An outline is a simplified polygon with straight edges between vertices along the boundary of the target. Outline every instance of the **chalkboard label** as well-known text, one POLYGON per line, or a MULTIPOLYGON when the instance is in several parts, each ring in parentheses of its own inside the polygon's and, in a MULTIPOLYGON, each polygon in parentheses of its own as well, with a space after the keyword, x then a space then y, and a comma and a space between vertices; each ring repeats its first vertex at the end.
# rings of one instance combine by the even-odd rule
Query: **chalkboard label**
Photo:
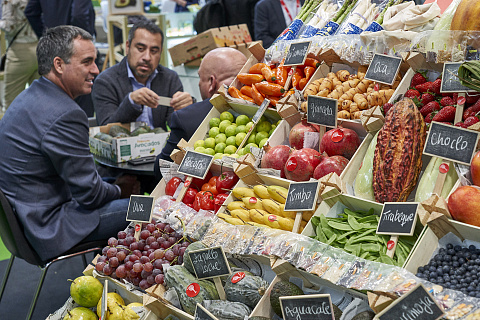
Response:
POLYGON ((198 303, 197 303, 195 311, 194 320, 216 320, 218 319, 205 308, 201 305, 198 303))
POLYGON ((270 100, 266 98, 265 98, 261 105, 260 106, 257 111, 252 118, 252 122, 256 124, 264 113, 265 113, 266 109, 270 103, 270 100))
POLYGON ((193 265, 196 276, 199 279, 204 279, 222 276, 227 276, 231 274, 230 268, 222 247, 215 247, 211 248, 204 249, 188 252, 193 265))
POLYGON ((285 59, 284 66, 286 66, 303 65, 307 56, 309 48, 311 44, 311 41, 306 42, 294 43, 293 42, 290 46, 285 59))
POLYGON ((376 319, 383 320, 399 319, 400 320, 404 319, 427 320, 433 320, 441 318, 444 314, 442 310, 437 304, 433 297, 427 292, 424 286, 421 283, 407 293, 396 300, 376 316, 376 319))
POLYGON ((478 139, 478 132, 450 125, 448 125, 432 121, 428 134, 423 153, 429 155, 438 157, 467 165, 470 165, 472 159, 474 154, 478 139))
POLYGON ((337 127, 337 115, 338 109, 337 110, 338 100, 334 99, 327 98, 314 96, 308 96, 307 101, 307 122, 324 126, 331 127, 337 127))
POLYGON ((381 54, 375 54, 369 66, 365 75, 365 79, 366 79, 386 84, 391 85, 393 84, 398 73, 402 59, 397 57, 389 56, 381 54))
POLYGON ((178 173, 181 173, 195 178, 204 179, 211 165, 214 158, 213 156, 205 154, 192 151, 187 151, 185 156, 182 161, 178 169, 178 173))
POLYGON ((130 198, 126 221, 135 221, 149 223, 151 222, 151 217, 153 209, 154 197, 149 196, 132 195, 130 198))
POLYGON ((440 92, 472 92, 475 91, 471 89, 462 85, 458 76, 458 71, 463 62, 458 62, 454 63, 444 63, 442 79, 440 90, 440 92))
POLYGON ((284 320, 334 320, 335 318, 331 302, 330 294, 315 294, 309 295, 290 296, 280 297, 281 308, 284 320))
MULTIPOLYGON (((318 194, 319 182, 317 181, 315 182, 309 182, 291 183, 289 187, 288 193, 284 209, 284 211, 309 211, 314 210, 318 194)), ((287 162, 287 166, 290 164, 287 162)))
POLYGON ((413 235, 417 218, 417 211, 418 203, 408 202, 386 202, 383 207, 376 233, 378 234, 401 235, 413 235))

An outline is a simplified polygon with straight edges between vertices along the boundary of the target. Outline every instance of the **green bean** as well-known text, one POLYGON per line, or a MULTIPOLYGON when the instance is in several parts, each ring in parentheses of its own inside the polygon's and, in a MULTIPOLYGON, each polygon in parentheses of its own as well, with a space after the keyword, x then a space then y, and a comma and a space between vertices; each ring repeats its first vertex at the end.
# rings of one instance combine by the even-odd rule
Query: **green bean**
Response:
POLYGON ((353 230, 351 231, 345 232, 337 238, 337 241, 340 240, 346 239, 346 237, 352 234, 357 233, 357 231, 353 230))
POLYGON ((362 246, 362 250, 372 252, 379 252, 381 249, 381 245, 377 243, 363 243, 362 246))
POLYGON ((378 244, 379 238, 376 236, 365 236, 365 237, 353 239, 353 238, 349 240, 350 244, 352 244, 360 242, 377 242, 378 244))
POLYGON ((335 241, 337 236, 336 235, 335 233, 331 238, 330 237, 326 243, 328 245, 330 245, 335 241))
POLYGON ((338 230, 351 231, 353 231, 352 230, 351 226, 347 223, 331 221, 329 221, 328 224, 331 227, 338 230))
POLYGON ((311 223, 314 227, 315 229, 320 223, 320 217, 316 216, 313 216, 311 219, 311 223))
POLYGON ((321 242, 325 243, 327 242, 327 238, 324 233, 320 225, 318 225, 316 229, 317 236, 317 240, 321 241, 321 242))
POLYGON ((350 225, 353 230, 359 230, 363 228, 363 225, 357 222, 357 221, 353 215, 348 215, 348 224, 350 225))
POLYGON ((335 234, 331 228, 322 228, 322 230, 328 239, 332 237, 335 234))

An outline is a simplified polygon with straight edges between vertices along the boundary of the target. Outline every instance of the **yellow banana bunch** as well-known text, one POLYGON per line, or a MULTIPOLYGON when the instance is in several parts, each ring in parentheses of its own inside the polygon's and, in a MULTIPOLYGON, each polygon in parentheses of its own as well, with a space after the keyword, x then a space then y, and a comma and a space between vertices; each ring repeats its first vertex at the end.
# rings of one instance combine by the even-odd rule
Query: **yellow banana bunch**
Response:
POLYGON ((253 188, 255 194, 259 197, 263 199, 270 199, 270 194, 269 194, 266 186, 262 185, 255 185, 253 188))
POLYGON ((288 189, 284 188, 280 186, 268 186, 267 189, 269 194, 272 199, 277 201, 283 204, 286 202, 287 194, 288 196, 288 189))
POLYGON ((247 197, 256 197, 256 195, 253 189, 245 187, 237 187, 232 190, 233 195, 238 199, 241 199, 247 197))

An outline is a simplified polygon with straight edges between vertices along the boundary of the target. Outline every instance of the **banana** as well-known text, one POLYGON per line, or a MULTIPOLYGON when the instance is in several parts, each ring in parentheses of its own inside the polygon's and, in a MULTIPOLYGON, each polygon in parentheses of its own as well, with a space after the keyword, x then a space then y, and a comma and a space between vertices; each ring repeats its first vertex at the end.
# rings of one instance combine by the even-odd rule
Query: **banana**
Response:
POLYGON ((278 220, 279 220, 279 217, 277 215, 271 214, 267 214, 269 215, 264 215, 264 223, 268 226, 272 228, 278 229, 282 229, 278 220))
POLYGON ((241 199, 243 200, 244 206, 248 209, 264 209, 262 204, 262 200, 260 198, 252 197, 245 197, 241 199))
POLYGON ((267 189, 269 194, 272 199, 284 204, 286 201, 286 200, 288 193, 288 189, 278 186, 268 186, 267 189))
POLYGON ((279 204, 273 200, 269 199, 263 199, 262 202, 262 204, 265 210, 272 214, 278 215, 282 215, 281 212, 279 204))
POLYGON ((267 187, 266 187, 262 185, 255 185, 253 188, 255 194, 259 197, 263 199, 270 199, 270 195, 268 192, 267 187))
POLYGON ((233 201, 227 204, 227 209, 231 211, 237 209, 245 209, 243 202, 244 201, 233 201))
POLYGON ((295 219, 296 217, 296 212, 292 211, 284 211, 285 204, 279 204, 280 210, 280 215, 286 218, 295 219))
POLYGON ((260 209, 251 209, 250 211, 249 209, 250 219, 254 222, 262 224, 265 224, 264 220, 264 216, 269 214, 265 211, 260 209))
POLYGON ((231 224, 236 225, 244 225, 244 223, 241 219, 230 217, 228 218, 226 218, 225 221, 231 224))
POLYGON ((245 187, 237 187, 232 190, 233 195, 238 199, 241 199, 245 197, 256 197, 255 193, 254 193, 253 189, 245 187))
POLYGON ((244 209, 236 209, 231 211, 230 212, 231 216, 235 218, 238 218, 244 221, 244 222, 251 221, 249 211, 248 211, 244 209))
POLYGON ((217 217, 219 217, 221 219, 231 218, 231 216, 227 214, 223 213, 217 213, 217 217))
POLYGON ((294 220, 292 219, 281 217, 280 218, 279 216, 278 221, 282 230, 291 231, 293 230, 294 220))

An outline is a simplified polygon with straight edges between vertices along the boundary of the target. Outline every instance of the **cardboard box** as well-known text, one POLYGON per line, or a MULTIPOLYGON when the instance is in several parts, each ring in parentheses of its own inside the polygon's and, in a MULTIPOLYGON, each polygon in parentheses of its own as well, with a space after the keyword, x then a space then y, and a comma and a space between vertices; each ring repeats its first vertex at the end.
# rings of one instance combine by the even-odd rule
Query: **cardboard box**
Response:
POLYGON ((121 124, 119 123, 112 123, 104 126, 91 127, 89 131, 89 141, 91 153, 118 163, 121 162, 125 162, 129 160, 159 154, 164 146, 169 136, 169 133, 160 133, 156 134, 152 132, 150 133, 141 134, 137 136, 122 138, 114 138, 111 143, 93 137, 99 132, 108 133, 111 126, 116 125, 120 125, 132 132, 136 127, 140 126, 140 123, 121 124))
POLYGON ((241 44, 253 42, 246 24, 241 24, 239 25, 235 25, 217 28, 213 28, 203 32, 180 44, 168 49, 174 66, 189 62, 200 58, 210 51, 219 47, 232 46, 234 47, 241 44))

